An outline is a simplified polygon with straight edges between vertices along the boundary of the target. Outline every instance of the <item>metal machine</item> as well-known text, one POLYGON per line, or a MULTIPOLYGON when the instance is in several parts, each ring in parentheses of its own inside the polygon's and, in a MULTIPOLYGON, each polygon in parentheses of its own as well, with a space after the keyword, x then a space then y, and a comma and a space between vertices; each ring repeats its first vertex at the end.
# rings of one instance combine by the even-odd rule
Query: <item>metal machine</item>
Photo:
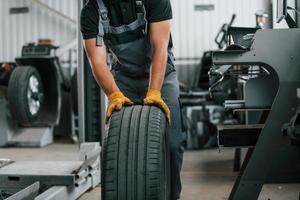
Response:
MULTIPOLYGON (((278 14, 278 19, 286 19, 291 29, 258 30, 255 34, 240 34, 240 40, 235 40, 226 50, 213 53, 213 72, 222 74, 222 78, 219 83, 226 77, 238 77, 245 81, 243 90, 245 95, 240 99, 225 102, 225 106, 234 113, 243 113, 246 117, 245 123, 234 125, 223 125, 218 127, 218 141, 220 146, 225 147, 244 147, 249 148, 242 167, 229 198, 233 200, 246 199, 252 200, 257 199, 264 184, 277 183, 300 183, 300 170, 299 147, 291 144, 298 142, 298 114, 294 115, 300 103, 300 97, 299 93, 300 83, 300 47, 294 43, 300 40, 300 29, 294 28, 296 22, 290 22, 291 18, 288 14, 282 16, 280 13, 287 13, 287 11, 279 12, 287 8, 286 1, 279 1, 278 14), (291 122, 283 128, 281 127, 292 118, 291 122), (242 45, 239 41, 248 41, 246 45, 242 45)), ((240 33, 240 29, 234 33, 240 33)))

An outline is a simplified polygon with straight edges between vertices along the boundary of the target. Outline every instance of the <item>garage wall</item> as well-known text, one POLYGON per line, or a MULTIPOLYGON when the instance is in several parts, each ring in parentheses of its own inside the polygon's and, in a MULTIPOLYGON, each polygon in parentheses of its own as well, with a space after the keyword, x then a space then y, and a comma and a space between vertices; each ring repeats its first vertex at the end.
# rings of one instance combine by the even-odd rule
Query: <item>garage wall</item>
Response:
MULTIPOLYGON (((174 17, 173 24, 173 37, 175 45, 175 56, 178 58, 200 58, 204 50, 215 49, 214 38, 222 24, 229 21, 233 13, 237 14, 235 25, 240 26, 255 26, 254 13, 260 9, 268 10, 269 6, 269 0, 184 0, 172 0, 174 17), (195 7, 200 8, 205 6, 209 9, 212 5, 214 10, 206 11, 195 10, 195 7)), ((34 3, 34 0, 0 0, 0 18, 1 22, 0 41, 0 62, 9 61, 13 61, 15 57, 20 55, 22 45, 28 42, 33 42, 40 38, 53 38, 56 45, 62 45, 67 43, 76 37, 76 26, 59 17, 34 3), (29 13, 21 14, 9 14, 9 9, 13 7, 25 7, 29 7, 29 13)), ((76 21, 77 17, 77 0, 41 0, 41 2, 62 13, 71 19, 76 21)), ((185 63, 186 61, 180 62, 185 63)))
MULTIPOLYGON (((31 0, 0 0, 0 22, 1 26, 0 37, 0 62, 5 62, 14 61, 15 56, 20 56, 22 45, 29 42, 36 42, 38 38, 53 38, 55 45, 63 45, 75 39, 76 39, 76 24, 71 23, 67 20, 60 17, 44 8, 38 4, 31 0), (29 13, 17 14, 10 14, 10 8, 14 7, 29 7, 29 13)), ((67 17, 76 22, 77 18, 77 0, 40 0, 51 8, 63 13, 67 17)))

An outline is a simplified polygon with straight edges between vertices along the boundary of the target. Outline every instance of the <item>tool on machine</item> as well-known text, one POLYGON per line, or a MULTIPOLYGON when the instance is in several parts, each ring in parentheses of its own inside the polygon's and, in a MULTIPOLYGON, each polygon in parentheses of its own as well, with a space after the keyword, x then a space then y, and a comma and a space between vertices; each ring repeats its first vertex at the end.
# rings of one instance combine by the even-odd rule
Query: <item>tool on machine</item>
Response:
POLYGON ((11 74, 15 67, 15 63, 0 63, 0 85, 3 86, 7 86, 8 84, 9 78, 11 74))
MULTIPOLYGON (((298 107, 298 108, 295 115, 292 118, 289 123, 284 124, 282 128, 282 131, 284 135, 289 137, 291 139, 291 143, 294 145, 298 145, 300 148, 300 107, 298 107)), ((300 154, 299 155, 300 157, 300 154)))
POLYGON ((231 20, 228 24, 226 23, 222 26, 220 30, 215 39, 216 44, 218 45, 219 49, 223 49, 223 48, 227 43, 228 42, 227 38, 227 34, 228 28, 232 26, 236 18, 236 16, 237 15, 233 14, 231 20))

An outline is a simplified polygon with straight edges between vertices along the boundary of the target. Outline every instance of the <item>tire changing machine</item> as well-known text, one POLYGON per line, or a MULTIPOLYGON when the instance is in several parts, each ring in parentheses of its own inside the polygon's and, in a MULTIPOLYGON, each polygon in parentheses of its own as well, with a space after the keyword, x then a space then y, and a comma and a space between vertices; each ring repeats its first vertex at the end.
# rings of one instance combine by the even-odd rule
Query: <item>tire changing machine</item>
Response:
POLYGON ((5 87, 7 86, 7 89, 0 89, 4 91, 2 95, 0 90, 0 128, 0 146, 42 147, 47 145, 53 143, 53 136, 54 128, 59 122, 61 113, 62 101, 62 89, 66 90, 66 91, 70 89, 70 83, 64 75, 60 63, 59 59, 56 55, 56 49, 59 48, 49 45, 41 45, 29 44, 22 47, 22 56, 16 58, 16 66, 11 71, 9 81, 5 87), (38 101, 38 107, 35 115, 32 114, 30 108, 35 105, 38 101), (32 74, 28 76, 24 76, 29 70, 34 70, 36 74, 32 74), (36 77, 37 84, 32 83, 31 78, 36 77), (30 91, 31 96, 27 96, 30 91), (21 99, 24 104, 20 103, 21 99))
MULTIPOLYGON (((217 71, 220 66, 225 66, 227 73, 232 66, 262 66, 267 72, 267 76, 249 80, 249 85, 245 87, 245 100, 242 102, 243 106, 241 107, 241 101, 236 102, 240 107, 234 111, 244 112, 259 111, 263 113, 259 118, 260 123, 254 124, 222 126, 218 127, 219 145, 226 147, 248 147, 249 149, 238 177, 233 188, 229 198, 231 200, 237 200, 244 199, 253 200, 258 198, 264 184, 277 183, 300 183, 300 160, 299 147, 291 144, 291 140, 285 135, 291 135, 291 131, 287 131, 282 127, 294 116, 297 109, 300 104, 300 65, 299 46, 294 43, 300 40, 300 29, 282 29, 278 30, 258 30, 254 36, 250 48, 246 48, 237 50, 230 50, 214 53, 213 58, 214 67, 217 71), (267 86, 261 85, 264 81, 273 83, 272 86, 275 90, 275 94, 267 90, 267 86), (268 98, 272 97, 273 100, 267 105, 264 97, 268 98), (259 84, 255 84, 258 80, 259 84)), ((295 128, 287 130, 293 130, 294 136, 299 134, 295 128)), ((294 126, 299 122, 295 121, 290 125, 294 126)))

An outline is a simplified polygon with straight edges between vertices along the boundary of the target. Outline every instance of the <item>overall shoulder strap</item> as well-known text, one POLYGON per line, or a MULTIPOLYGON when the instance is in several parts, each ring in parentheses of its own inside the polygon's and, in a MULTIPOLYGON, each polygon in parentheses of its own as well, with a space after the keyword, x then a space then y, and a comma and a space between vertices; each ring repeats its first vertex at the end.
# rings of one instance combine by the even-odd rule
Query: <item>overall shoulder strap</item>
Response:
POLYGON ((143 1, 141 0, 135 0, 135 4, 137 12, 137 13, 141 13, 144 14, 144 10, 143 1))
POLYGON ((146 22, 144 32, 145 36, 146 35, 148 31, 148 23, 146 17, 146 11, 143 0, 135 0, 136 11, 137 13, 137 18, 140 19, 144 20, 146 22))
POLYGON ((108 12, 106 7, 103 2, 103 0, 96 0, 97 2, 99 13, 99 19, 98 30, 98 34, 96 40, 96 45, 98 46, 102 46, 103 44, 104 33, 104 29, 109 27, 109 25, 108 12))

